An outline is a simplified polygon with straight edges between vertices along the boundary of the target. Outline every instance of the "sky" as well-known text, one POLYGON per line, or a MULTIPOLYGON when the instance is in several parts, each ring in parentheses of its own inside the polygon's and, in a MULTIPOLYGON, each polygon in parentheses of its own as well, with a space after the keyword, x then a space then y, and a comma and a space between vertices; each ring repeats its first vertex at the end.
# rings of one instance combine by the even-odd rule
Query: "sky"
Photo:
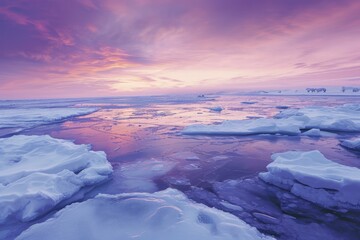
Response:
POLYGON ((360 1, 356 0, 0 0, 0 99, 120 96, 129 95, 149 95, 183 93, 203 93, 225 91, 244 91, 282 89, 299 89, 307 87, 332 86, 360 86, 360 1))

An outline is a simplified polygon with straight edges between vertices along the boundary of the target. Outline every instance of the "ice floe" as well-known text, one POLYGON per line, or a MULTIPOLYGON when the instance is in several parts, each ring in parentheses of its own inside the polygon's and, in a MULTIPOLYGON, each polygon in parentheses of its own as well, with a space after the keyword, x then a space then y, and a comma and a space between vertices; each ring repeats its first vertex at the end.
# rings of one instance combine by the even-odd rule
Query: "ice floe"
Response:
POLYGON ((321 136, 330 135, 320 131, 332 131, 355 132, 360 132, 360 106, 355 104, 347 104, 336 107, 308 107, 301 109, 287 109, 282 111, 273 118, 265 118, 242 120, 230 120, 217 124, 208 125, 200 124, 190 125, 183 129, 182 134, 188 134, 211 135, 241 135, 264 134, 274 134, 297 135, 306 130, 310 130, 310 132, 305 133, 305 135, 312 136, 321 136))
POLYGON ((21 234, 17 239, 54 239, 52 240, 63 239, 73 240, 82 239, 120 239, 124 240, 131 239, 148 240, 159 239, 170 239, 174 240, 181 239, 244 239, 248 240, 263 239, 274 239, 261 233, 255 228, 250 226, 238 218, 228 213, 196 203, 188 200, 186 196, 177 190, 168 189, 163 191, 154 193, 130 193, 115 195, 107 195, 101 194, 94 198, 81 203, 72 204, 59 212, 51 219, 39 224, 35 224, 21 234))
POLYGON ((220 106, 217 106, 215 107, 208 108, 212 111, 217 112, 220 112, 224 109, 220 106))
POLYGON ((360 151, 360 138, 356 138, 358 139, 350 140, 345 140, 340 143, 343 146, 349 149, 356 150, 356 151, 360 151))
POLYGON ((283 111, 275 116, 275 118, 288 119, 300 119, 303 121, 305 129, 317 128, 321 130, 334 131, 340 131, 347 132, 360 131, 360 105, 356 104, 347 104, 339 106, 333 107, 313 106, 300 109, 288 109, 283 111))
POLYGON ((313 128, 309 130, 302 133, 303 136, 314 137, 333 137, 337 135, 334 133, 324 131, 320 131, 322 130, 315 128, 313 128))
POLYGON ((295 195, 309 201, 324 207, 340 211, 355 210, 360 210, 360 169, 339 164, 328 159, 316 149, 315 151, 303 152, 291 151, 282 153, 272 154, 272 162, 267 167, 268 172, 260 173, 259 177, 266 182, 270 183, 284 189, 288 190, 295 195))
POLYGON ((51 137, 47 135, 37 136, 33 136, 17 135, 9 138, 4 138, 0 139, 0 223, 15 221, 29 221, 34 219, 49 211, 64 200, 68 200, 81 190, 93 186, 109 179, 113 169, 107 160, 104 152, 98 152, 90 151, 88 145, 77 145, 70 141, 57 139, 51 137))
POLYGON ((0 109, 0 128, 17 128, 20 130, 54 122, 62 121, 63 120, 72 117, 84 115, 91 113, 98 110, 95 108, 81 108, 69 107, 65 108, 61 107, 57 107, 53 108, 49 107, 50 108, 14 108, 0 109))
POLYGON ((277 133, 289 135, 297 135, 301 133, 300 129, 302 126, 302 122, 293 120, 281 119, 271 119, 259 118, 261 119, 247 120, 231 120, 225 121, 220 124, 216 125, 209 125, 197 124, 191 125, 185 128, 182 132, 184 134, 190 134, 221 135, 241 135, 264 134, 275 134, 277 133))

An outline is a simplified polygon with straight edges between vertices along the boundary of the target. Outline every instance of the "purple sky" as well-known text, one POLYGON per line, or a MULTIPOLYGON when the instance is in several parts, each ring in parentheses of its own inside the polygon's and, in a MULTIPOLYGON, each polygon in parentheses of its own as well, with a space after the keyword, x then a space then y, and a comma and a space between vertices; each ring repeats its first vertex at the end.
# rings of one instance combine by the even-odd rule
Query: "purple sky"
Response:
POLYGON ((311 86, 354 86, 360 84, 360 1, 352 0, 180 0, 34 0, 0 0, 0 98, 36 98, 132 95, 192 92, 196 93, 211 92, 223 90, 240 91, 257 89, 300 88, 311 86))

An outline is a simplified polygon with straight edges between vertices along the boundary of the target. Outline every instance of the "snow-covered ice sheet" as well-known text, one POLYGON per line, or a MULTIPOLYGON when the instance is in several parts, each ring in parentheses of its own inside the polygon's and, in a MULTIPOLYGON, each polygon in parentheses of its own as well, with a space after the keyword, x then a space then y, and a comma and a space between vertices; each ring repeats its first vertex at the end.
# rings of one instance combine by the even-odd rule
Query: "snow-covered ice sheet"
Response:
POLYGON ((17 135, 9 138, 4 138, 0 139, 0 224, 15 221, 28 221, 36 218, 49 211, 62 201, 67 200, 72 197, 83 188, 90 187, 105 181, 109 178, 112 172, 112 168, 107 160, 104 152, 98 152, 90 151, 88 145, 77 145, 70 141, 65 140, 55 139, 47 135, 37 136, 33 136, 17 135))
POLYGON ((360 138, 356 138, 358 139, 350 140, 345 140, 340 143, 341 145, 345 147, 353 150, 360 151, 360 138))
POLYGON ((291 120, 285 119, 271 119, 259 118, 261 119, 247 120, 231 120, 225 121, 220 124, 216 125, 207 125, 199 124, 191 125, 185 128, 182 132, 184 134, 195 134, 218 135, 241 135, 264 134, 275 134, 277 133, 291 135, 296 135, 301 133, 300 129, 303 125, 302 121, 291 120))
POLYGON ((302 133, 303 136, 314 137, 335 137, 336 135, 337 134, 329 132, 323 131, 321 131, 321 130, 317 128, 313 128, 309 130, 302 133))
POLYGON ((231 120, 225 121, 220 124, 207 125, 199 124, 191 125, 185 128, 182 132, 184 134, 223 135, 241 135, 264 134, 273 134, 296 135, 300 134, 303 130, 316 129, 304 135, 321 136, 327 135, 326 133, 316 132, 321 130, 328 131, 360 132, 360 105, 352 104, 347 104, 336 107, 308 107, 300 109, 287 109, 279 113, 273 118, 265 118, 246 120, 231 120))
POLYGON ((54 122, 62 121, 63 120, 72 117, 84 115, 94 112, 98 109, 94 108, 79 108, 69 107, 65 108, 61 107, 57 107, 53 108, 49 107, 50 108, 16 108, 0 109, 0 129, 5 128, 18 128, 19 130, 33 127, 54 122))
POLYGON ((51 239, 55 240, 60 239, 74 240, 87 239, 102 239, 106 240, 113 239, 120 239, 124 240, 131 239, 147 240, 162 239, 180 240, 187 239, 217 239, 221 240, 234 239, 244 239, 248 240, 263 239, 274 239, 258 232, 256 228, 250 226, 238 218, 228 213, 223 212, 214 208, 210 208, 204 205, 195 203, 187 199, 185 195, 178 191, 172 189, 168 189, 163 191, 154 193, 131 193, 115 195, 99 195, 93 199, 80 203, 73 204, 60 211, 52 218, 43 223, 33 225, 27 230, 22 233, 17 239, 51 239))
POLYGON ((308 107, 300 109, 288 109, 283 111, 275 116, 275 118, 286 119, 301 119, 304 123, 306 129, 317 128, 321 130, 334 131, 352 132, 356 132, 360 131, 360 104, 346 104, 340 106, 332 107, 316 106, 308 107))
POLYGON ((339 211, 356 210, 360 210, 360 169, 339 164, 328 159, 316 149, 315 151, 303 152, 291 151, 282 153, 272 154, 272 162, 267 167, 268 172, 260 173, 259 177, 266 182, 273 184, 281 188, 288 190, 295 195, 324 207, 334 209, 339 211))

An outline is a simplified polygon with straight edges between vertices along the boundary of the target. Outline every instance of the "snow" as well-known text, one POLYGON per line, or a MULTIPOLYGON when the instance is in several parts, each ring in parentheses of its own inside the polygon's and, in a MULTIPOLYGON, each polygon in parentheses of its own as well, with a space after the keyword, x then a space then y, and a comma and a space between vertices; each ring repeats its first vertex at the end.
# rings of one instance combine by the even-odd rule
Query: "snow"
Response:
POLYGON ((356 138, 358 139, 350 140, 345 140, 340 143, 341 145, 345 147, 353 150, 360 151, 360 138, 356 138))
POLYGON ((335 135, 337 134, 324 131, 319 130, 321 129, 315 128, 313 128, 309 130, 302 133, 302 135, 310 137, 332 137, 337 136, 335 135))
POLYGON ((288 109, 283 111, 275 116, 275 118, 286 119, 302 119, 306 129, 317 128, 321 130, 331 131, 354 132, 360 132, 360 105, 356 104, 346 104, 339 106, 333 107, 313 106, 300 109, 288 109))
POLYGON ((21 234, 17 239, 51 239, 55 240, 60 239, 66 239, 70 240, 74 239, 120 239, 124 240, 128 239, 151 240, 155 239, 159 240, 164 239, 180 240, 185 239, 217 239, 221 240, 234 239, 245 239, 249 240, 262 239, 274 239, 258 232, 256 228, 250 226, 238 218, 228 213, 193 202, 187 199, 185 195, 178 191, 173 189, 168 189, 163 191, 154 193, 128 193, 116 195, 108 195, 100 194, 94 198, 81 203, 72 204, 59 212, 52 218, 43 223, 35 224, 21 234))
POLYGON ((270 183, 284 189, 288 190, 295 195, 309 201, 324 207, 341 211, 345 209, 360 209, 360 192, 357 190, 360 189, 360 169, 339 164, 328 159, 316 149, 315 151, 303 152, 291 151, 282 153, 272 154, 272 162, 267 167, 268 172, 260 173, 259 177, 266 182, 270 183))
POLYGON ((14 108, 0 109, 0 128, 15 128, 24 129, 33 127, 54 122, 62 121, 63 120, 72 117, 84 115, 97 111, 97 108, 92 108, 58 107, 48 108, 14 108))
POLYGON ((292 118, 290 121, 286 119, 273 119, 259 118, 261 119, 247 120, 231 120, 225 121, 220 124, 216 125, 209 125, 197 124, 191 125, 185 128, 182 132, 184 134, 194 134, 217 135, 241 135, 264 134, 274 134, 279 133, 289 135, 297 135, 301 133, 299 129, 303 126, 301 121, 294 121, 292 118))
POLYGON ((347 104, 342 106, 332 107, 321 107, 315 106, 298 109, 287 109, 279 113, 273 118, 265 118, 242 120, 231 120, 225 121, 219 124, 208 125, 200 124, 196 124, 188 126, 182 131, 183 134, 212 135, 241 135, 264 134, 273 134, 296 135, 300 134, 302 131, 310 129, 310 132, 305 133, 304 135, 313 136, 328 136, 332 135, 320 131, 360 132, 360 105, 354 104, 347 104))
POLYGON ((32 136, 19 135, 8 138, 0 138, 0 224, 5 222, 14 221, 30 221, 46 213, 63 201, 69 199, 82 189, 88 187, 98 184, 107 180, 112 172, 112 167, 107 161, 105 153, 90 151, 88 145, 78 145, 66 140, 55 139, 47 135, 39 136, 32 136))

